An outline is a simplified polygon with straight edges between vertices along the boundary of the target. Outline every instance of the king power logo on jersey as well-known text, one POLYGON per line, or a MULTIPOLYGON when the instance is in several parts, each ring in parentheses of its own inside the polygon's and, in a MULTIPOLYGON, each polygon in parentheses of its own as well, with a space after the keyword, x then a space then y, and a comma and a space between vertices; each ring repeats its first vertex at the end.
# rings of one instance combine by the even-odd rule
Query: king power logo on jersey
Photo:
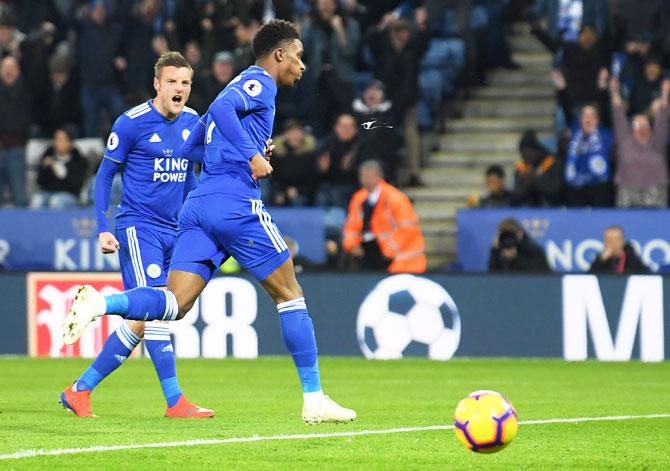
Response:
POLYGON ((165 158, 154 158, 154 167, 153 180, 154 182, 159 181, 165 183, 172 182, 181 183, 185 182, 188 168, 188 160, 180 158, 172 158, 172 149, 167 149, 163 151, 165 158))
POLYGON ((100 352, 108 336, 122 323, 123 319, 117 316, 103 316, 90 325, 75 344, 70 346, 64 345, 62 339, 62 326, 64 318, 80 285, 89 283, 105 295, 124 290, 120 274, 62 273, 30 273, 27 278, 27 303, 29 355, 41 357, 84 357, 93 358, 100 352))

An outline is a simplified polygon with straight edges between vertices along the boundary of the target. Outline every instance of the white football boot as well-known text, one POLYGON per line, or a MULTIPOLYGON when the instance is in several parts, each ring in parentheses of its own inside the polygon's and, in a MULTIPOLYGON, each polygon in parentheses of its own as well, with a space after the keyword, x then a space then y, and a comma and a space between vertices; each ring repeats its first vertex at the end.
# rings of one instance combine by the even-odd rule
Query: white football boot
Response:
POLYGON ((105 301, 103 296, 93 287, 89 285, 84 285, 79 288, 76 294, 72 305, 65 318, 63 325, 63 342, 67 345, 72 345, 78 340, 86 326, 103 314, 105 301))
POLYGON ((343 423, 353 421, 358 416, 354 410, 345 408, 341 406, 324 394, 319 400, 314 399, 304 402, 302 412, 302 417, 305 423, 311 425, 326 422, 343 423))

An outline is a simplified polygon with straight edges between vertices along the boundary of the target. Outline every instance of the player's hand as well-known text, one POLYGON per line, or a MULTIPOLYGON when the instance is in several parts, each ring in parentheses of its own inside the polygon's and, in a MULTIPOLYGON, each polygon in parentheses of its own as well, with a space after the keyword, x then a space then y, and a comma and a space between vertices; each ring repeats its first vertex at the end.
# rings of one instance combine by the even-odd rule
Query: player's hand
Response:
POLYGON ((108 254, 116 252, 120 246, 119 242, 111 232, 101 232, 98 237, 101 251, 104 254, 108 254))
POLYGON ((252 177, 255 179, 267 178, 271 176, 273 169, 267 159, 259 153, 255 154, 249 162, 251 169, 252 173, 252 177))
POLYGON ((270 161, 271 157, 272 154, 275 148, 275 146, 273 143, 273 139, 269 138, 266 142, 265 157, 267 161, 270 161))

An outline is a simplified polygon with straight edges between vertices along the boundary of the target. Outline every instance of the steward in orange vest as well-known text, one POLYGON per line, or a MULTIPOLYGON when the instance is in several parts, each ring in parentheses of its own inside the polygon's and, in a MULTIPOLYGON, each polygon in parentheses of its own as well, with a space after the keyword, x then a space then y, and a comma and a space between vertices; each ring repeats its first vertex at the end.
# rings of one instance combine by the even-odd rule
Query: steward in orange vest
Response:
POLYGON ((357 258, 363 258, 378 248, 382 256, 391 261, 386 270, 390 273, 423 273, 426 269, 425 244, 419 224, 419 219, 408 197, 398 189, 383 180, 381 167, 377 162, 368 160, 360 166, 360 179, 363 187, 352 196, 343 233, 343 250, 357 258))

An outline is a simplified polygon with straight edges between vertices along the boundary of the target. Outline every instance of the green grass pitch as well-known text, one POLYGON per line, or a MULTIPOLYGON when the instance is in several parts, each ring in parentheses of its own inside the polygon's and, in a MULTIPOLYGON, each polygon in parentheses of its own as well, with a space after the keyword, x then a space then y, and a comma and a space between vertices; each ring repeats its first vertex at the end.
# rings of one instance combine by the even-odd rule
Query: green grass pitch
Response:
MULTIPOLYGON (((520 420, 659 414, 670 414, 670 364, 571 362, 548 360, 457 360, 442 362, 413 359, 381 363, 350 358, 321 358, 321 367, 325 391, 345 406, 355 408, 360 416, 353 424, 305 426, 300 419, 301 396, 296 375, 288 356, 255 360, 178 360, 181 386, 192 401, 216 410, 216 418, 205 420, 171 420, 163 417, 164 403, 152 365, 148 360, 131 360, 100 385, 93 395, 93 409, 98 419, 78 419, 57 405, 58 393, 88 365, 89 360, 61 360, 14 358, 0 358, 0 456, 28 450, 45 450, 259 436, 264 437, 317 433, 322 434, 451 424, 453 411, 460 398, 477 389, 495 389, 506 395, 516 407, 520 420)), ((0 459, 0 469, 70 468, 85 469, 366 469, 670 469, 670 417, 627 420, 521 425, 517 439, 507 448, 494 455, 478 455, 460 446, 451 430, 441 430, 262 441, 72 453, 63 455, 0 459)))

